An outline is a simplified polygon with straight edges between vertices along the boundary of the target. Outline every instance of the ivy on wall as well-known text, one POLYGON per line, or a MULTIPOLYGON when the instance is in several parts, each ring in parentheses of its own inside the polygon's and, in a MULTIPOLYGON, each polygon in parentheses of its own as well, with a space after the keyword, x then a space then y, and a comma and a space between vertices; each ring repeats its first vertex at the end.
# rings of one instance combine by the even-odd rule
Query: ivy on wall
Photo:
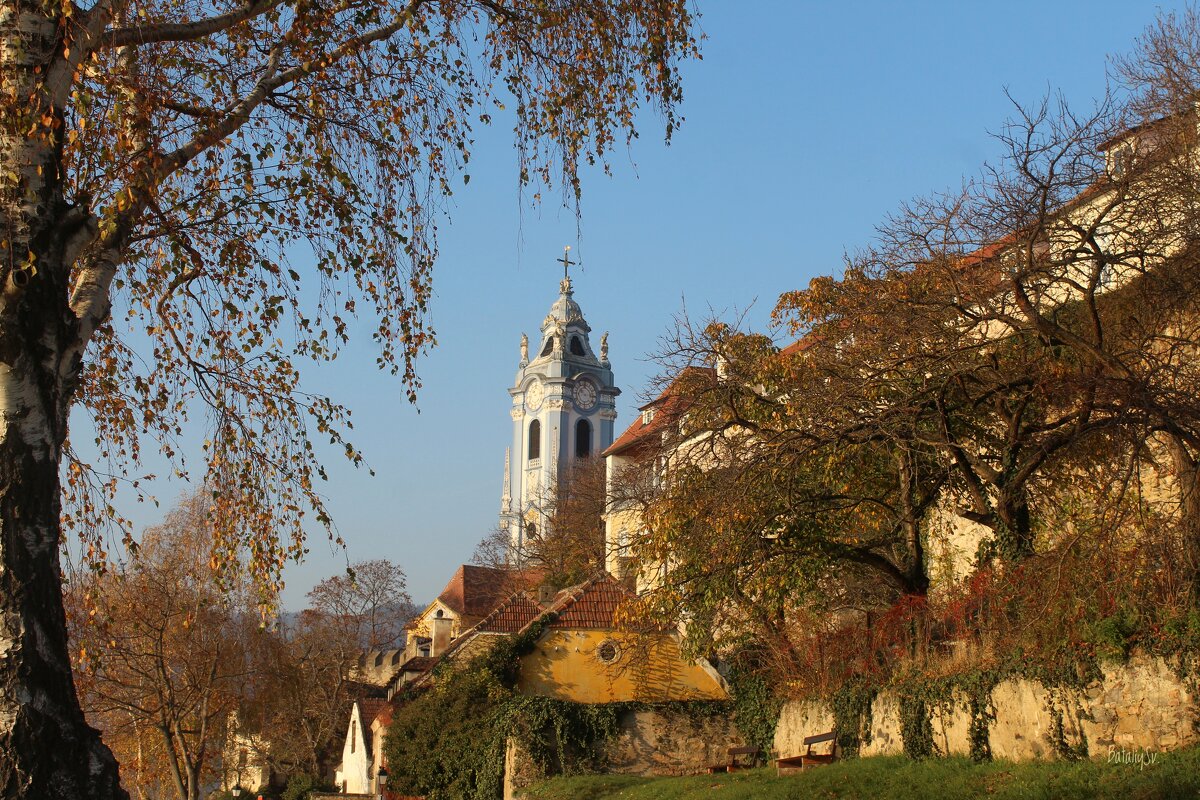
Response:
POLYGON ((990 728, 996 717, 995 710, 992 700, 992 692, 999 679, 994 673, 983 671, 976 671, 957 676, 956 685, 966 697, 966 709, 970 716, 968 734, 970 757, 976 762, 992 761, 992 753, 990 743, 990 728))
POLYGON ((941 753, 934 740, 932 721, 932 705, 921 692, 902 692, 899 696, 898 708, 902 741, 905 755, 914 760, 922 760, 941 753))
POLYGON ((862 747, 870 743, 872 706, 877 689, 863 681, 853 681, 843 686, 834 693, 831 699, 837 747, 843 757, 857 757, 862 747))
POLYGON ((774 739, 782 708, 783 701, 760 672, 753 671, 744 666, 736 665, 730 671, 726 679, 732 696, 732 708, 737 726, 748 744, 757 747, 765 754, 774 752, 774 739))
POLYGON ((729 703, 694 701, 690 702, 581 704, 552 698, 522 695, 515 691, 521 657, 531 651, 552 618, 543 619, 519 636, 499 639, 491 649, 462 664, 446 663, 436 669, 434 686, 404 698, 383 744, 390 772, 389 787, 401 794, 419 795, 431 800, 498 800, 503 794, 506 748, 511 737, 541 774, 571 774, 602 769, 603 744, 618 732, 623 714, 640 710, 668 711, 692 718, 732 713, 729 703))

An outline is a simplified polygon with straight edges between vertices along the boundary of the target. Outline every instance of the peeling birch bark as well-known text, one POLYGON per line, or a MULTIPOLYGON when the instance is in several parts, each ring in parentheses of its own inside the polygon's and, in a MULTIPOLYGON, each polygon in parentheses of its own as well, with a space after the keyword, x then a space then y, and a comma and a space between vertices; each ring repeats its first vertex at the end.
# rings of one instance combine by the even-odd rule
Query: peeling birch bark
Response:
POLYGON ((38 3, 6 0, 0 8, 0 229, 0 467, 0 798, 122 798, 115 759, 84 720, 73 684, 61 591, 59 466, 77 365, 64 373, 61 366, 66 348, 75 340, 77 325, 67 305, 68 258, 88 234, 87 218, 64 202, 59 167, 63 109, 54 103, 45 79, 63 46, 55 10, 38 3))

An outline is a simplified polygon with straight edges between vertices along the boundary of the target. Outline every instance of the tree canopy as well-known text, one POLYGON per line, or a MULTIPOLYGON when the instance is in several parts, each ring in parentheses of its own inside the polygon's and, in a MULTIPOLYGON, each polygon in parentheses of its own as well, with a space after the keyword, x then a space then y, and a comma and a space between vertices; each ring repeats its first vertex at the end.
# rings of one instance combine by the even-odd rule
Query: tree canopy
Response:
POLYGON ((627 465, 620 501, 640 508, 645 527, 629 547, 651 589, 631 612, 684 621, 694 650, 763 642, 786 680, 804 681, 820 658, 868 673, 909 650, 888 637, 900 630, 915 652, 938 640, 1020 630, 1052 638, 1057 620, 1061 649, 1084 653, 1080 621, 1113 612, 1085 608, 1101 579, 1137 552, 1165 579, 1137 614, 1186 613, 1200 595, 1200 518, 1195 359, 1200 343, 1196 250, 1197 71, 1190 60, 1200 48, 1200 13, 1160 16, 1129 57, 1116 60, 1116 90, 1083 114, 1058 97, 1020 106, 997 135, 1002 155, 954 190, 916 198, 879 224, 873 242, 848 256, 839 271, 779 297, 769 335, 718 322, 683 321, 662 355, 676 413, 627 465), (981 587, 1006 596, 996 606, 1033 613, 1042 567, 1071 562, 1083 571, 1075 587, 1052 589, 1062 612, 1013 622, 998 612, 984 632, 981 587), (927 595, 942 551, 965 540, 980 545, 956 556, 936 598, 927 595), (935 626, 929 622, 928 603, 935 598, 941 612, 969 615, 935 626))
POLYGON ((0 272, 0 509, 0 645, 9 655, 0 672, 0 794, 12 798, 34 790, 73 798, 118 796, 115 764, 83 723, 74 696, 66 649, 57 551, 64 520, 83 534, 94 563, 105 560, 112 493, 131 462, 153 447, 210 489, 214 565, 243 563, 269 601, 285 560, 302 555, 307 519, 328 527, 314 440, 328 440, 357 465, 347 407, 303 388, 303 365, 333 358, 346 343, 355 317, 372 325, 381 368, 397 373, 411 396, 420 387, 414 360, 434 341, 426 316, 442 202, 465 172, 477 131, 495 119, 511 120, 519 181, 537 197, 549 186, 578 198, 580 164, 604 163, 613 148, 634 139, 639 108, 659 110, 669 137, 678 122, 679 62, 697 54, 687 0, 409 0, 395 2, 280 0, 98 0, 91 4, 6 0, 0 15, 0 250, 6 254, 0 272), (91 414, 104 464, 83 464, 67 435, 72 408, 91 414), (177 442, 195 416, 206 416, 208 432, 194 470, 177 442))

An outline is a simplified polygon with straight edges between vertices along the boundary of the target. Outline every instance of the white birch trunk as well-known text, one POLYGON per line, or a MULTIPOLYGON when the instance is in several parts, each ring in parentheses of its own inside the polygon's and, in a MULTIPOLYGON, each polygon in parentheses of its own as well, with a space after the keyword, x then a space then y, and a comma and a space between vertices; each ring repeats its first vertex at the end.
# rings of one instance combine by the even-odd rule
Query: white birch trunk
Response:
POLYGON ((0 2, 0 302, 0 798, 123 798, 114 759, 82 717, 71 673, 61 588, 59 467, 72 391, 78 378, 78 361, 64 365, 63 358, 77 338, 77 324, 68 307, 68 241, 75 238, 68 224, 74 213, 64 201, 60 176, 62 109, 55 105, 45 81, 59 62, 63 46, 58 4, 7 0, 0 2))

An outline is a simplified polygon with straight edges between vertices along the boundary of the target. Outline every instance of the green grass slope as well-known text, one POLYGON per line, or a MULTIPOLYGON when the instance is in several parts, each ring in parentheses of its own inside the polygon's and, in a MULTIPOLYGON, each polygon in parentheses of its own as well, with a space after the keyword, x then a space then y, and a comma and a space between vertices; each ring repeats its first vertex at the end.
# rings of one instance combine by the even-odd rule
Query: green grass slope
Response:
POLYGON ((614 775, 576 776, 552 779, 528 789, 524 796, 532 800, 718 800, 946 800, 983 797, 999 800, 1081 800, 1088 797, 1110 800, 1169 800, 1200 798, 1200 748, 1165 754, 1150 754, 1151 764, 1110 763, 1106 758, 1083 762, 976 764, 961 758, 933 759, 916 763, 903 757, 866 758, 842 762, 794 776, 777 777, 773 768, 723 775, 670 778, 644 778, 614 775))

